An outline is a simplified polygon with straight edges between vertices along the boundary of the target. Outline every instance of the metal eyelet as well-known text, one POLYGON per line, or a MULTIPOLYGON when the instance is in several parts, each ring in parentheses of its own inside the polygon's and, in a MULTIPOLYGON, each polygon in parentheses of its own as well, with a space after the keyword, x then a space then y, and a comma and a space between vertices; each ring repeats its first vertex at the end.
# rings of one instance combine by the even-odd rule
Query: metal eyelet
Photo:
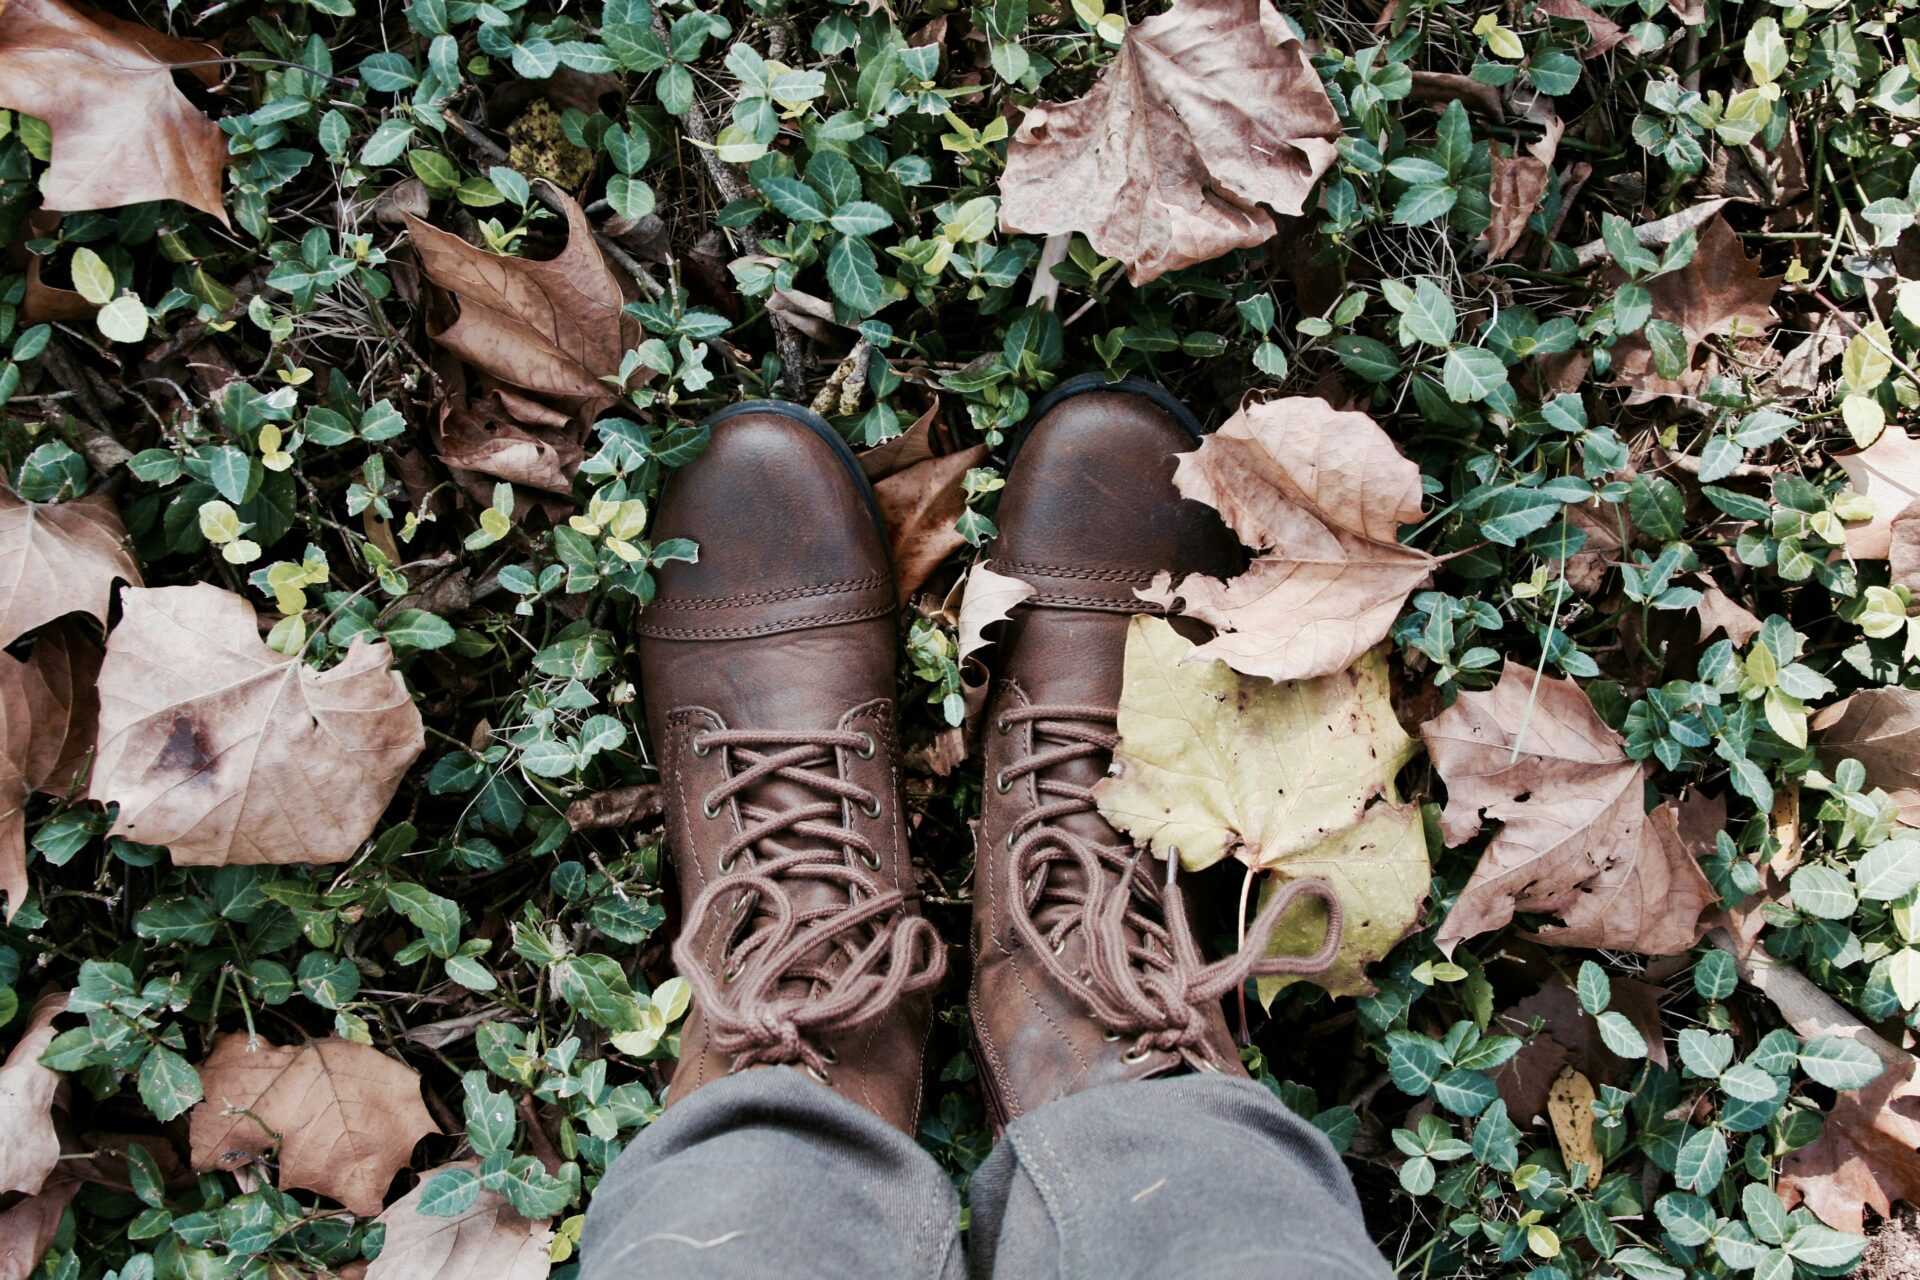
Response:
POLYGON ((880 799, 877 795, 870 803, 861 805, 861 811, 868 819, 877 819, 883 810, 880 799))
POLYGON ((1010 830, 1005 839, 1005 847, 1010 851, 1015 847, 1016 841, 1016 833, 1010 830))
POLYGON ((870 870, 878 871, 882 864, 882 858, 877 850, 870 853, 859 854, 861 863, 870 870))
POLYGON ((1152 1055, 1152 1050, 1142 1048, 1136 1045, 1122 1052, 1120 1056, 1123 1063, 1133 1065, 1145 1060, 1152 1055))
POLYGON ((731 856, 717 862, 716 867, 717 873, 723 876, 731 873, 736 862, 736 858, 731 856))
POLYGON ((712 752, 711 744, 706 741, 704 733, 695 733, 692 738, 690 746, 691 752, 695 757, 706 757, 712 752))
POLYGON ((825 1064, 830 1066, 838 1064, 837 1053, 829 1047, 821 1050, 820 1055, 825 1064))
POLYGON ((1106 1031, 1102 1033, 1103 1041, 1110 1043, 1119 1041, 1122 1037, 1119 1033, 1111 1031, 1106 1031))
POLYGON ((741 914, 749 903, 751 895, 745 891, 738 895, 734 904, 729 910, 729 916, 735 916, 741 914))
POLYGON ((859 735, 862 745, 856 749, 856 753, 860 759, 872 759, 877 752, 877 745, 873 735, 862 731, 859 735))
POLYGON ((729 967, 723 974, 723 982, 727 984, 731 984, 741 975, 744 966, 729 967))
POLYGON ((703 799, 702 808, 703 816, 709 820, 716 819, 720 813, 720 805, 709 800, 703 799))
POLYGON ((1067 940, 1063 937, 1053 943, 1051 949, 1053 954, 1057 956, 1063 953, 1067 940))
POLYGON ((1004 770, 997 773, 994 780, 994 785, 997 792, 1005 794, 1011 790, 1013 783, 1004 770))
POLYGON ((1010 734, 1012 727, 1011 722, 1004 713, 996 718, 995 727, 997 732, 1003 736, 1010 734))
POLYGON ((831 1078, 826 1071, 809 1064, 805 1069, 807 1074, 816 1081, 824 1086, 831 1086, 831 1078))

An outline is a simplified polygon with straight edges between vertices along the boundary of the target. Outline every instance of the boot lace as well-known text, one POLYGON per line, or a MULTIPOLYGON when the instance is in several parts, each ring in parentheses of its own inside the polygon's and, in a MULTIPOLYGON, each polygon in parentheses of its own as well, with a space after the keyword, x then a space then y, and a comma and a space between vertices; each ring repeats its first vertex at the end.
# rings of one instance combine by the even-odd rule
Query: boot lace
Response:
POLYGON ((906 911, 906 893, 876 876, 882 858, 868 838, 844 823, 845 805, 877 818, 882 797, 839 776, 842 751, 871 757, 876 743, 868 733, 837 730, 803 732, 726 729, 698 733, 692 744, 696 754, 724 751, 729 776, 703 797, 702 816, 717 820, 731 801, 739 811, 742 827, 719 851, 717 878, 697 897, 673 954, 680 972, 693 988, 716 1050, 730 1058, 733 1070, 755 1065, 799 1064, 824 1083, 834 1055, 817 1042, 877 1018, 902 997, 939 983, 945 971, 945 953, 932 922, 906 911), (774 808, 747 799, 752 788, 775 777, 804 788, 818 800, 774 808), (699 959, 709 929, 726 931, 719 977, 699 959), (824 842, 796 849, 781 840, 786 835, 824 842), (832 892, 801 892, 804 881, 832 892))
POLYGON ((1318 974, 1331 965, 1343 935, 1343 912, 1338 896, 1324 879, 1293 880, 1277 891, 1254 920, 1236 954, 1209 964, 1193 935, 1176 873, 1177 855, 1168 860, 1167 879, 1160 883, 1130 843, 1101 843, 1060 824, 1069 816, 1098 810, 1091 789, 1048 776, 1049 770, 1079 758, 1111 754, 1119 746, 1115 710, 1094 705, 1031 705, 1004 713, 996 726, 1005 734, 1016 724, 1032 722, 1036 748, 995 775, 994 786, 1004 793, 1021 777, 1035 775, 1040 803, 1017 818, 1009 831, 1012 884, 1020 908, 1012 912, 1015 932, 1058 984, 1075 995, 1112 1039, 1131 1037, 1134 1044, 1122 1055, 1131 1063, 1159 1050, 1178 1054, 1195 1068, 1213 1067, 1205 1049, 1208 1008, 1252 977, 1318 974), (1287 910, 1304 896, 1324 902, 1329 917, 1319 951, 1303 958, 1265 955, 1272 933, 1287 910), (1079 934, 1082 969, 1070 968, 1065 956, 1068 940, 1079 934), (1077 876, 1058 874, 1064 866, 1079 870, 1077 876))

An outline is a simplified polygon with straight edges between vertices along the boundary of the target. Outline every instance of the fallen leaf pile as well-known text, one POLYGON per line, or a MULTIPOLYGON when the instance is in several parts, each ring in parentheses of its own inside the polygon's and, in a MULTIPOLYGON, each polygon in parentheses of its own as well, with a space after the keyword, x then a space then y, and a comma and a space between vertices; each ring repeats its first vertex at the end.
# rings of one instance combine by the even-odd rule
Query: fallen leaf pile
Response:
POLYGON ((114 831, 131 839, 168 845, 176 865, 213 865, 344 861, 364 842, 424 743, 422 720, 383 643, 355 642, 340 665, 322 673, 267 647, 259 637, 254 610, 246 601, 213 585, 126 591, 123 618, 110 634, 99 678, 99 750, 90 785, 91 798, 120 805, 114 831))
POLYGON ((222 199, 222 173, 228 157, 225 134, 175 87, 173 69, 180 66, 210 86, 219 83, 218 52, 207 45, 175 38, 81 5, 57 0, 8 0, 0 6, 0 105, 44 119, 52 128, 52 158, 42 186, 46 208, 58 210, 104 209, 156 200, 175 199, 228 222, 222 199))
POLYGON ((277 1147, 279 1187, 316 1190, 366 1217, 380 1213, 390 1181, 409 1163, 415 1142, 439 1131, 422 1103, 419 1073, 372 1048, 335 1038, 281 1048, 236 1032, 221 1036, 199 1070, 206 1097, 190 1113, 193 1168, 202 1171, 238 1169, 277 1147))
MULTIPOLYGON (((1185 868, 1198 871, 1232 854, 1263 873, 1266 894, 1293 879, 1325 878, 1340 896, 1347 924, 1333 968, 1312 980, 1335 994, 1366 994, 1374 988, 1363 970, 1415 927, 1430 870, 1418 806, 1401 802, 1394 777, 1418 748, 1394 719, 1383 656, 1372 653, 1351 669, 1310 680, 1272 682, 1243 675, 1207 659, 1161 618, 1137 617, 1129 627, 1114 776, 1094 787, 1101 814, 1163 859, 1177 855, 1185 868)), ((1274 936, 1275 953, 1311 953, 1322 934, 1325 911, 1316 904, 1291 911, 1274 936)), ((1284 980, 1264 979, 1261 994, 1269 1001, 1284 980)))
POLYGON ((1581 688, 1570 680, 1545 678, 1509 661, 1491 692, 1462 692, 1456 704, 1422 726, 1421 735, 1448 792, 1441 830, 1450 847, 1467 842, 1489 818, 1501 823, 1434 941, 1447 954, 1461 941, 1506 927, 1517 910, 1556 916, 1564 923, 1541 930, 1537 936, 1556 945, 1595 947, 1663 955, 1685 951, 1702 936, 1701 912, 1717 898, 1680 836, 1677 815, 1668 804, 1647 812, 1645 766, 1626 757, 1619 736, 1599 719, 1581 688))
POLYGON ((1168 272, 1265 242, 1277 229, 1265 205, 1284 214, 1300 214, 1316 181, 1332 164, 1340 124, 1298 38, 1267 0, 1182 0, 1173 9, 1131 27, 1114 62, 1087 96, 1067 104, 1043 104, 1029 110, 1011 141, 1001 186, 1003 227, 1032 234, 1082 231, 1097 252, 1125 263, 1133 284, 1144 284, 1168 272))
POLYGON ((1429 554, 1398 542, 1399 527, 1421 519, 1420 472, 1366 414, 1338 411, 1319 398, 1289 398, 1251 405, 1235 415, 1176 464, 1175 484, 1183 495, 1215 507, 1244 544, 1260 553, 1245 572, 1227 582, 1195 574, 1175 583, 1163 573, 1141 597, 1212 624, 1220 633, 1196 651, 1196 660, 1218 659, 1244 673, 1282 681, 1339 673, 1385 637, 1409 593, 1427 581, 1437 562, 1429 554))

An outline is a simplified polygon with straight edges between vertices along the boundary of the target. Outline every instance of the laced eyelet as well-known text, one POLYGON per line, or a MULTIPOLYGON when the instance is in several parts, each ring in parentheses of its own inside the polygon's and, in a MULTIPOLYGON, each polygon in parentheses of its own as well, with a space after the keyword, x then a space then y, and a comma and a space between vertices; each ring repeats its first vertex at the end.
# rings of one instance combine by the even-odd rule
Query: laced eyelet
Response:
POLYGON ((1063 953, 1067 941, 1062 937, 1053 943, 1051 949, 1053 954, 1057 956, 1063 953))
POLYGON ((823 1086, 831 1086, 831 1078, 826 1071, 809 1064, 805 1069, 808 1075, 823 1086))
POLYGON ((1102 1033, 1103 1041, 1110 1043, 1119 1041, 1121 1037, 1119 1033, 1111 1031, 1106 1031, 1102 1033))
POLYGON ((709 800, 703 799, 702 808, 703 816, 709 820, 716 819, 720 813, 720 805, 709 800))
POLYGON ((704 733, 695 733, 691 740, 691 753, 696 757, 707 757, 712 750, 711 744, 706 741, 704 733))
POLYGON ((862 744, 856 750, 857 756, 862 759, 872 759, 877 752, 877 745, 873 735, 862 731, 859 736, 862 744))
POLYGON ((868 819, 877 819, 883 810, 880 799, 877 795, 870 803, 861 805, 861 811, 868 819))
POLYGON ((859 854, 861 863, 869 870, 878 871, 882 864, 882 858, 877 850, 870 853, 859 854))
POLYGON ((820 1050, 820 1056, 825 1064, 830 1066, 838 1064, 837 1054, 831 1047, 820 1050))
POLYGON ((997 773, 994 780, 994 785, 997 792, 1005 794, 1011 790, 1013 783, 1004 770, 997 773))
POLYGON ((731 873, 736 862, 736 857, 730 856, 717 862, 716 867, 717 873, 723 876, 731 873))
POLYGON ((1004 713, 996 718, 995 727, 997 732, 1003 736, 1010 734, 1012 727, 1011 723, 1004 713))
POLYGON ((741 974, 743 966, 734 966, 727 969, 723 974, 723 983, 730 984, 735 981, 741 974))
POLYGON ((1120 1056, 1123 1063, 1133 1065, 1145 1060, 1152 1055, 1152 1050, 1142 1048, 1136 1045, 1122 1052, 1120 1056))
POLYGON ((733 906, 729 910, 729 915, 736 916, 744 911, 750 899, 750 894, 743 892, 737 896, 733 906))
POLYGON ((1015 846, 1016 842, 1016 835, 1014 831, 1010 830, 1005 839, 1005 846, 1008 850, 1012 850, 1015 846))

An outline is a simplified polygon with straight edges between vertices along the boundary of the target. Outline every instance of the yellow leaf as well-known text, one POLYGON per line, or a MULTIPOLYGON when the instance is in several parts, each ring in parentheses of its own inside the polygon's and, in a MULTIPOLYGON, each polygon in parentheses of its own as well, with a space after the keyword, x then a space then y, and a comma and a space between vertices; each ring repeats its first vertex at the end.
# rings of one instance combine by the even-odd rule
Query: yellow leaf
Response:
POLYGON ((261 556, 261 549, 257 543, 246 539, 236 539, 225 544, 222 548, 222 557, 230 563, 241 565, 253 562, 261 556))
POLYGON ((1526 56, 1525 48, 1516 33, 1509 28, 1502 26, 1495 26, 1486 34, 1486 42, 1489 50, 1499 57, 1511 60, 1520 60, 1526 56))
POLYGON ((507 516, 492 508, 482 511, 479 520, 482 530, 496 539, 503 537, 511 530, 511 521, 507 516))
POLYGON ((234 508, 224 501, 215 499, 202 504, 198 512, 198 522, 201 533, 208 541, 217 545, 229 543, 238 537, 242 529, 242 525, 234 508))
POLYGON ((1601 1181, 1604 1159, 1594 1140, 1593 1134, 1595 1118, 1591 1106, 1596 1096, 1590 1081, 1571 1066, 1565 1066, 1551 1085, 1548 1097, 1548 1113, 1564 1163, 1570 1171, 1575 1163, 1586 1165, 1586 1188, 1593 1191, 1601 1181))
POLYGON ((1885 414, 1879 402, 1869 395, 1854 393, 1845 397, 1841 404, 1841 415, 1856 446, 1863 449, 1872 445, 1886 428, 1885 414))

